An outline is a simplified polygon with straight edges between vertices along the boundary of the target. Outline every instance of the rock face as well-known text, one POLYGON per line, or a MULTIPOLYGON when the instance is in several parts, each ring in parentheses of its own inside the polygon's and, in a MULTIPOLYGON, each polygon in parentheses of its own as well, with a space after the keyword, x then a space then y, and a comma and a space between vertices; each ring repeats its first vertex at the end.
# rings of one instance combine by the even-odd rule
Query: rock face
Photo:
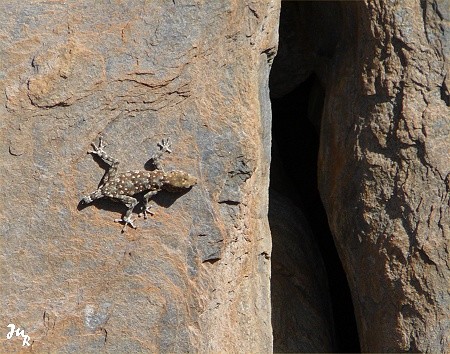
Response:
POLYGON ((322 70, 322 77, 326 79, 326 95, 321 127, 321 143, 319 157, 319 186, 331 227, 352 291, 362 350, 373 352, 447 352, 450 347, 450 279, 449 256, 450 232, 449 184, 450 168, 449 50, 449 4, 424 1, 417 1, 398 4, 376 1, 341 4, 341 27, 335 30, 341 34, 326 73, 322 70))
MULTIPOLYGON (((39 1, 4 1, 0 6, 1 40, 0 199, 0 323, 6 336, 9 323, 23 331, 35 352, 272 352, 272 321, 277 351, 330 351, 336 348, 337 319, 331 313, 324 265, 308 221, 290 200, 273 192, 270 216, 274 240, 272 296, 274 314, 271 318, 270 279, 271 236, 267 220, 271 127, 268 75, 277 45, 279 1, 199 1, 39 1), (101 134, 108 143, 106 151, 120 161, 119 170, 143 169, 163 138, 171 137, 174 151, 162 161, 166 170, 181 169, 197 177, 199 184, 184 194, 159 193, 155 198, 155 216, 137 219, 138 229, 121 234, 121 226, 112 222, 127 209, 122 204, 103 199, 86 208, 79 204, 81 197, 96 189, 106 166, 85 153, 101 134)), ((450 223, 450 147, 449 2, 425 0, 394 3, 373 0, 353 2, 283 2, 290 9, 284 25, 293 29, 282 40, 277 72, 271 79, 272 97, 283 97, 308 80, 312 82, 305 115, 321 138, 318 159, 293 186, 314 178, 317 163, 320 194, 352 294, 362 351, 448 352, 450 345, 450 269, 449 265, 450 223)), ((1 340, 0 352, 20 351, 23 339, 15 336, 1 340)), ((280 190, 289 191, 291 186, 279 185, 280 190)))
MULTIPOLYGON (((108 2, 76 1, 9 2, 1 5, 1 85, 5 94, 1 96, 0 179, 0 263, 1 327, 12 323, 24 330, 35 352, 96 352, 100 350, 115 352, 203 352, 210 351, 271 352, 272 344, 269 289, 271 241, 267 220, 268 170, 270 159, 270 103, 267 85, 270 66, 276 47, 279 6, 277 1, 112 1, 108 2), (108 144, 106 151, 120 161, 119 169, 142 169, 162 138, 172 137, 173 152, 162 160, 166 170, 181 169, 197 177, 200 183, 185 194, 161 194, 155 197, 155 216, 137 220, 138 229, 121 234, 121 226, 112 222, 126 210, 122 204, 102 199, 86 209, 78 205, 82 196, 94 191, 102 177, 104 165, 85 153, 100 134, 108 144)), ((1 352, 11 352, 19 349, 23 341, 14 337, 1 342, 1 352)))
POLYGON ((448 1, 374 2, 284 2, 286 26, 290 26, 289 34, 280 38, 280 50, 272 69, 278 73, 271 78, 272 97, 283 97, 314 74, 320 84, 311 88, 308 117, 320 131, 320 147, 318 161, 318 179, 320 194, 327 212, 329 223, 351 289, 362 350, 370 352, 422 352, 447 353, 450 347, 450 269, 449 265, 450 225, 449 191, 450 187, 450 128, 449 33, 450 5, 448 1), (325 93, 323 104, 315 90, 321 85, 325 93))

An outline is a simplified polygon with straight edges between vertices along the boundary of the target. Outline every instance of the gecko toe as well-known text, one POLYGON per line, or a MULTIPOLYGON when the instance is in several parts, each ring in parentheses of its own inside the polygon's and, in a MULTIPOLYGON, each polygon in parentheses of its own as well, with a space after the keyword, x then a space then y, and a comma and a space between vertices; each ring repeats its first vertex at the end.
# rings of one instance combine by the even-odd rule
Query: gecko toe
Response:
POLYGON ((122 232, 125 232, 128 225, 129 225, 134 229, 138 228, 137 227, 134 223, 135 220, 133 220, 130 218, 123 217, 125 218, 118 219, 114 219, 114 222, 122 223, 123 222, 124 224, 124 228, 123 226, 122 232))
POLYGON ((143 215, 145 220, 146 218, 147 220, 147 214, 150 214, 152 216, 156 214, 152 211, 151 212, 152 205, 147 205, 144 210, 143 213, 139 214, 139 216, 143 215))

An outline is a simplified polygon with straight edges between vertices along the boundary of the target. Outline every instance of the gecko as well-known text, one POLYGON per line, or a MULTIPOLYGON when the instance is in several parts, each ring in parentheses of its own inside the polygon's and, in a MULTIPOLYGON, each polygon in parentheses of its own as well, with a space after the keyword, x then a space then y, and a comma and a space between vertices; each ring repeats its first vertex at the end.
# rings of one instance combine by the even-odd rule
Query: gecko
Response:
POLYGON ((150 199, 152 197, 162 190, 166 190, 170 192, 179 192, 190 188, 197 184, 197 178, 183 171, 175 170, 165 172, 160 162, 161 158, 165 152, 170 153, 172 152, 170 148, 171 144, 169 139, 163 139, 157 146, 161 149, 150 158, 156 168, 152 171, 144 170, 135 170, 118 173, 118 169, 119 161, 104 152, 105 144, 103 137, 99 137, 99 142, 98 146, 92 143, 93 149, 86 153, 99 156, 109 167, 97 190, 87 196, 82 198, 82 203, 87 204, 104 197, 123 202, 128 209, 121 219, 114 219, 114 222, 125 223, 121 232, 125 232, 127 225, 129 225, 136 230, 135 219, 131 218, 134 207, 138 204, 138 200, 134 196, 139 193, 143 192, 147 192, 144 196, 144 218, 147 219, 147 214, 155 215, 151 210, 150 199))

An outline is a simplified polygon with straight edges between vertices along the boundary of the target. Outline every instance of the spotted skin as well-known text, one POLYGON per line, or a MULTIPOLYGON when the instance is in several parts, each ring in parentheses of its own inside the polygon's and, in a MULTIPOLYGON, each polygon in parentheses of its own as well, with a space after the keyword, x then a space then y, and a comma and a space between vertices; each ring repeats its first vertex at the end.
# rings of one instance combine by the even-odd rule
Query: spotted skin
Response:
POLYGON ((123 202, 128 208, 124 216, 120 219, 115 219, 114 222, 123 222, 124 224, 122 231, 126 230, 127 224, 136 229, 135 221, 131 217, 134 207, 138 204, 138 200, 133 196, 140 192, 148 191, 144 196, 144 209, 143 214, 146 219, 148 214, 154 215, 149 204, 150 198, 163 189, 172 192, 182 191, 191 187, 197 183, 197 179, 193 176, 185 172, 176 170, 165 172, 160 162, 160 160, 165 151, 171 153, 169 140, 167 139, 158 144, 160 150, 155 154, 151 158, 157 169, 152 171, 140 170, 129 171, 118 173, 118 169, 119 161, 106 154, 104 148, 106 145, 100 136, 99 145, 92 144, 93 148, 89 153, 99 156, 102 160, 110 166, 99 188, 94 192, 82 199, 83 203, 87 204, 97 199, 105 197, 114 199, 123 202))

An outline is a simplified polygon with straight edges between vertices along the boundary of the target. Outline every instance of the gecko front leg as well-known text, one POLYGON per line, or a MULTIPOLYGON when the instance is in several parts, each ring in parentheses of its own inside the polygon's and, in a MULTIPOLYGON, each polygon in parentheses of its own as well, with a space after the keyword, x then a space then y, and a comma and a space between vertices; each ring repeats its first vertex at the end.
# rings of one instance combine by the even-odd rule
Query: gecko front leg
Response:
MULTIPOLYGON (((153 216, 155 213, 150 210, 152 207, 151 203, 150 205, 149 202, 150 198, 154 195, 158 193, 161 190, 159 189, 155 190, 153 190, 149 192, 144 195, 144 212, 143 210, 144 219, 147 219, 147 213, 153 216)), ((141 215, 140 213, 139 217, 141 215)))
POLYGON ((151 158, 153 161, 153 163, 158 170, 164 171, 160 160, 165 152, 172 153, 171 148, 170 150, 171 143, 169 138, 165 139, 161 139, 163 140, 161 142, 157 144, 160 149, 157 153, 153 154, 151 158))
POLYGON ((114 222, 124 222, 124 226, 121 232, 125 232, 126 230, 127 225, 129 225, 133 228, 136 229, 137 227, 134 223, 135 220, 131 218, 131 215, 134 208, 138 203, 137 199, 134 198, 129 196, 124 195, 120 195, 112 197, 123 202, 128 208, 128 209, 125 215, 120 219, 114 219, 114 222))

